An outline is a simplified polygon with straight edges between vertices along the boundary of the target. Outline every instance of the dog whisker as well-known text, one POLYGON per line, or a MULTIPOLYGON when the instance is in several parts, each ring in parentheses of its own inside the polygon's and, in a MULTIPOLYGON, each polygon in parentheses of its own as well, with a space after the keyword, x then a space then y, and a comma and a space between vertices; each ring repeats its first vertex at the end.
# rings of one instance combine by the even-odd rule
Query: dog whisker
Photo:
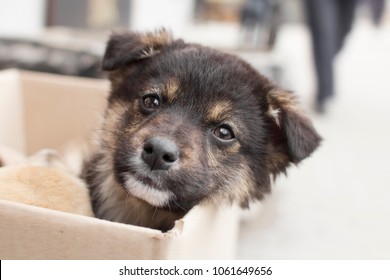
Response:
POLYGON ((173 200, 174 203, 181 209, 185 211, 187 210, 179 204, 176 200, 173 200))
POLYGON ((155 206, 154 208, 154 212, 152 218, 153 221, 157 212, 158 208, 155 206))

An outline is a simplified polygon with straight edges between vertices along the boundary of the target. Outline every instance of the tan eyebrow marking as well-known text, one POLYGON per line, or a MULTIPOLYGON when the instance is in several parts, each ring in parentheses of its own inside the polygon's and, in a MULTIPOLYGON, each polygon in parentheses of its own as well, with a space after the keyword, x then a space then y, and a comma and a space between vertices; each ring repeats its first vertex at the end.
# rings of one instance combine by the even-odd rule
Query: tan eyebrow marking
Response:
POLYGON ((210 122, 218 122, 230 115, 232 109, 232 105, 231 102, 227 101, 222 101, 214 104, 207 110, 206 116, 206 120, 210 122))
POLYGON ((179 86, 179 85, 176 79, 172 78, 166 82, 164 89, 164 93, 166 97, 169 102, 172 102, 175 98, 176 97, 179 86))

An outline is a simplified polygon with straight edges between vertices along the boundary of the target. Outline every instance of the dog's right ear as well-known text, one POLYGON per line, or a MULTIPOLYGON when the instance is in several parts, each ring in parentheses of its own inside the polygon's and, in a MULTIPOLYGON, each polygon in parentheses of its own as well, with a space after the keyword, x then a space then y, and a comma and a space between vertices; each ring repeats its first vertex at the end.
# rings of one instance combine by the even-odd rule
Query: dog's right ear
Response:
POLYGON ((294 95, 290 92, 275 89, 268 92, 267 96, 268 102, 268 114, 271 120, 270 124, 271 140, 269 147, 269 155, 268 164, 270 172, 275 175, 281 172, 285 172, 286 167, 291 163, 297 164, 312 153, 320 145, 321 138, 313 126, 311 121, 303 114, 296 101, 294 95))
POLYGON ((103 59, 102 69, 106 71, 111 71, 116 70, 129 63, 150 57, 159 52, 162 47, 169 44, 173 41, 171 33, 164 29, 153 32, 145 33, 131 33, 113 34, 108 41, 103 59))

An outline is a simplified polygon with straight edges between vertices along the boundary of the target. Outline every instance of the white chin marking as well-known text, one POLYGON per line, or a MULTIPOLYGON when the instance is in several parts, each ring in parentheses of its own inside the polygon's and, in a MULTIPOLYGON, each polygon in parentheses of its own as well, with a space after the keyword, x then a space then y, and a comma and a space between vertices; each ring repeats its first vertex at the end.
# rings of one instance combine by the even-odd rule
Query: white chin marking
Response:
POLYGON ((166 190, 162 191, 149 186, 137 180, 130 176, 127 176, 125 185, 128 192, 134 196, 145 201, 154 206, 161 207, 167 205, 170 199, 174 197, 174 194, 171 192, 166 190))

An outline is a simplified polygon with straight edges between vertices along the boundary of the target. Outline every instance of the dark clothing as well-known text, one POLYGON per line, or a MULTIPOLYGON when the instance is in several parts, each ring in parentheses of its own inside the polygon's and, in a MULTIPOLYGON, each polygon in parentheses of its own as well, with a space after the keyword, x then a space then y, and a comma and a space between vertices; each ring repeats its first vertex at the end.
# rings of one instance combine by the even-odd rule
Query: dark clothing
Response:
POLYGON ((377 25, 379 25, 382 18, 385 7, 385 1, 383 0, 365 0, 367 3, 371 11, 372 17, 373 22, 377 25))
POLYGON ((345 37, 351 29, 354 18, 355 8, 358 0, 305 0, 305 4, 308 22, 311 32, 312 37, 318 88, 317 97, 317 102, 323 102, 334 94, 333 62, 335 55, 339 52, 343 45, 345 37))
POLYGON ((240 19, 242 31, 242 43, 246 44, 248 43, 252 44, 252 47, 261 47, 272 48, 276 38, 276 34, 280 24, 280 0, 245 0, 240 12, 240 19))

